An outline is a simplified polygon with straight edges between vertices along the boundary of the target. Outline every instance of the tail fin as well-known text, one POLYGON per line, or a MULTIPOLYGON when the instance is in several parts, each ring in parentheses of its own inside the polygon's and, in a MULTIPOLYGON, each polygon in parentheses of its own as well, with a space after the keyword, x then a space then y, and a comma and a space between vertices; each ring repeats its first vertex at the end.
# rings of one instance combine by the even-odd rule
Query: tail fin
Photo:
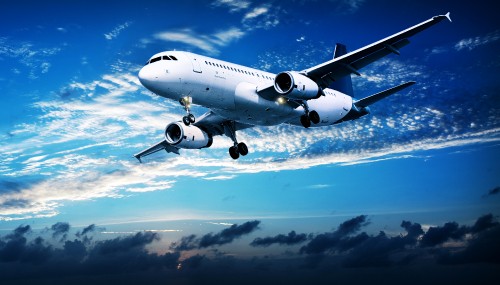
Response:
MULTIPOLYGON (((354 97, 352 85, 351 76, 349 75, 344 77, 343 77, 333 82, 329 87, 332 89, 337 90, 352 97, 354 97)), ((338 43, 337 43, 335 47, 334 55, 333 58, 336 58, 341 56, 347 54, 347 50, 345 45, 338 43)))

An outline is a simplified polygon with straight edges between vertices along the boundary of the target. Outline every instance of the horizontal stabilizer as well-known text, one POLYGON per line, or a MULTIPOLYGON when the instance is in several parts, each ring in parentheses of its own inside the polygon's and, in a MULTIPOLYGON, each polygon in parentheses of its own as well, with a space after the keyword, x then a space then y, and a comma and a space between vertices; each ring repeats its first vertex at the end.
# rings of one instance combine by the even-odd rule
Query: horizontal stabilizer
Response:
POLYGON ((134 157, 138 159, 140 163, 141 162, 142 162, 141 158, 157 152, 163 150, 174 153, 179 154, 179 149, 167 143, 166 140, 163 140, 158 143, 134 155, 134 157))
POLYGON ((354 102, 354 105, 361 108, 366 107, 397 92, 402 90, 416 83, 414 81, 410 81, 400 85, 375 94, 364 98, 354 102))

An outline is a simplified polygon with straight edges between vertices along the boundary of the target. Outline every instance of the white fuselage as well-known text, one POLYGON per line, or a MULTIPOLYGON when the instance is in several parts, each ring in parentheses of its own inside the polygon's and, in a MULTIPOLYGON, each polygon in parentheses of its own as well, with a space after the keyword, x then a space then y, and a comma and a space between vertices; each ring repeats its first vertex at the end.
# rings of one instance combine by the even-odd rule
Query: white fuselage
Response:
MULTIPOLYGON (((275 74, 195 54, 187 52, 173 51, 168 51, 155 54, 139 72, 139 79, 144 86, 158 95, 177 101, 187 96, 192 98, 192 103, 209 108, 216 114, 229 120, 251 125, 274 125, 285 123, 301 125, 299 118, 305 112, 302 106, 294 108, 290 105, 264 99, 257 92, 258 88, 274 85, 275 74)), ((310 110, 316 110, 322 120, 314 127, 330 125, 340 120, 351 110, 353 101, 352 97, 335 90, 327 88, 323 90, 325 95, 318 98, 307 101, 310 110)))

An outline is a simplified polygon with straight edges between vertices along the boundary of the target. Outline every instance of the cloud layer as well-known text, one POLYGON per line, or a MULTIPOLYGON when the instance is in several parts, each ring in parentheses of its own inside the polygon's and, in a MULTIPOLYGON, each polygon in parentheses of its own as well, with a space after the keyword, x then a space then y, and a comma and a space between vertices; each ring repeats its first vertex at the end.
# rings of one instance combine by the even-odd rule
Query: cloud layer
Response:
MULTIPOLYGON (((165 280, 174 282, 181 280, 219 280, 224 283, 239 280, 265 280, 269 278, 287 280, 291 284, 301 284, 303 278, 314 275, 313 280, 324 282, 330 280, 332 271, 340 278, 350 276, 354 285, 372 279, 370 272, 374 267, 388 279, 400 277, 401 272, 415 271, 421 274, 439 272, 445 268, 458 269, 468 268, 461 273, 457 272, 453 280, 457 280, 477 271, 475 264, 489 264, 494 271, 500 263, 500 248, 497 241, 500 236, 500 223, 491 215, 480 216, 472 226, 460 225, 451 221, 441 226, 432 226, 425 232, 419 223, 404 221, 400 224, 404 232, 391 236, 381 231, 376 236, 361 231, 368 223, 368 216, 361 215, 345 221, 334 230, 323 233, 296 234, 295 231, 273 237, 255 237, 250 246, 270 246, 290 249, 282 253, 273 249, 264 257, 232 257, 225 246, 238 239, 254 233, 261 222, 256 220, 230 226, 217 233, 209 233, 198 238, 194 235, 189 235, 170 245, 172 252, 158 253, 150 251, 148 247, 161 241, 160 233, 146 231, 107 239, 93 239, 96 225, 91 225, 66 240, 56 239, 46 239, 40 234, 36 234, 29 225, 17 227, 10 233, 0 237, 0 265, 4 282, 23 282, 34 278, 42 282, 65 280, 77 284, 88 282, 89 278, 100 285, 110 281, 165 280), (357 273, 366 272, 366 278, 354 278, 348 268, 358 268, 357 273), (298 251, 297 244, 304 244, 298 251)), ((70 225, 62 222, 49 227, 46 233, 54 237, 63 232, 69 235, 70 225)), ((489 283, 491 271, 485 270, 481 280, 489 283)), ((429 280, 439 280, 440 275, 428 276, 429 280)))

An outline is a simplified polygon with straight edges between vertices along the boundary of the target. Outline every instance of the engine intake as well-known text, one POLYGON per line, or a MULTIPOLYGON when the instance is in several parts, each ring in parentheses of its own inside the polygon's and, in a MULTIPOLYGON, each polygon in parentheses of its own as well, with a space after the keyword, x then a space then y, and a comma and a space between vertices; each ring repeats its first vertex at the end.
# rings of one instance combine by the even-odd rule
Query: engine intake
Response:
POLYGON ((318 98, 321 94, 320 90, 317 84, 309 78, 297 72, 290 71, 288 72, 282 72, 277 75, 275 79, 274 86, 275 90, 280 94, 288 98, 306 100, 318 98))
POLYGON ((207 133, 199 128, 195 126, 191 125, 187 126, 179 122, 174 122, 166 126, 165 133, 165 138, 168 144, 172 145, 178 148, 191 149, 196 149, 207 148, 211 146, 213 142, 212 136, 207 133))

